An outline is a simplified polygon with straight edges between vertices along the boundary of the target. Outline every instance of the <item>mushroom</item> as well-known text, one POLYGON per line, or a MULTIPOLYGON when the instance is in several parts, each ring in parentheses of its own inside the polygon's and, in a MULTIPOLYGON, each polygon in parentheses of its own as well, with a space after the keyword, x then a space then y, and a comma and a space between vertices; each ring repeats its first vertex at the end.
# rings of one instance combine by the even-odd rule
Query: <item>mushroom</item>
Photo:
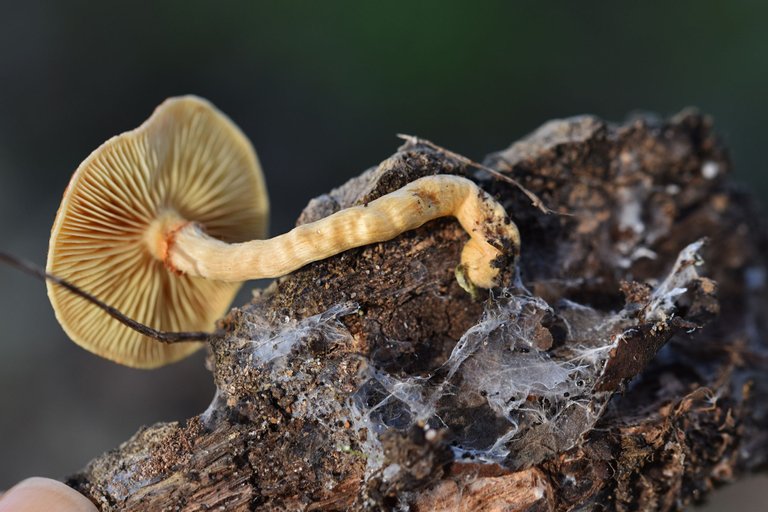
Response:
MULTIPOLYGON (((190 96, 166 100, 140 128, 107 140, 78 167, 65 193, 52 230, 47 272, 77 285, 142 324, 166 331, 209 331, 226 310, 244 280, 282 276, 308 264, 359 246, 388 240, 438 217, 455 216, 471 237, 463 249, 457 276, 465 288, 497 286, 500 266, 517 255, 520 241, 517 229, 501 206, 469 179, 443 174, 418 179, 365 205, 355 206, 264 241, 269 199, 254 148, 235 125, 205 100, 190 96)), ((177 361, 199 348, 200 343, 163 344, 127 327, 88 302, 49 281, 48 293, 57 317, 67 334, 78 344, 103 357, 132 367, 151 368, 177 361)))

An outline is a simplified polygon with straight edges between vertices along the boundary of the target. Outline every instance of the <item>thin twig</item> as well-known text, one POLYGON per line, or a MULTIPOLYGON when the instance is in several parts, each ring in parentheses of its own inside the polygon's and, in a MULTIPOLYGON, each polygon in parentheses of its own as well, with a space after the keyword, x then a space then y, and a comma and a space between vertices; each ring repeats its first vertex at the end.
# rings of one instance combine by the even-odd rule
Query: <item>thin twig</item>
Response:
POLYGON ((525 187, 518 181, 493 169, 474 161, 469 158, 442 147, 428 140, 414 136, 405 134, 397 134, 397 137, 413 144, 420 144, 428 146, 435 150, 439 151, 468 165, 487 172, 498 179, 505 181, 515 186, 525 194, 530 199, 532 204, 545 214, 560 213, 547 207, 541 199, 534 193, 525 187))
POLYGON ((0 262, 4 263, 38 279, 51 281, 100 308, 112 317, 141 334, 164 343, 171 343, 208 340, 213 334, 202 332, 177 332, 157 330, 128 317, 117 309, 109 305, 73 284, 63 279, 48 273, 38 266, 32 263, 7 253, 0 251, 0 262))

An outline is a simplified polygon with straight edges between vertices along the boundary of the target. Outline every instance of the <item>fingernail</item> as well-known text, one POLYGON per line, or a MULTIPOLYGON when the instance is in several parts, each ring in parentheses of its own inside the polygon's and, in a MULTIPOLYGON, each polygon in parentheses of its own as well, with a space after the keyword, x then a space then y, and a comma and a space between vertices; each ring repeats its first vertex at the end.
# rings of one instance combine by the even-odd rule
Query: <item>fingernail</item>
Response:
POLYGON ((85 497, 71 488, 60 482, 46 478, 34 477, 21 482, 0 496, 0 512, 98 512, 95 506, 85 497))

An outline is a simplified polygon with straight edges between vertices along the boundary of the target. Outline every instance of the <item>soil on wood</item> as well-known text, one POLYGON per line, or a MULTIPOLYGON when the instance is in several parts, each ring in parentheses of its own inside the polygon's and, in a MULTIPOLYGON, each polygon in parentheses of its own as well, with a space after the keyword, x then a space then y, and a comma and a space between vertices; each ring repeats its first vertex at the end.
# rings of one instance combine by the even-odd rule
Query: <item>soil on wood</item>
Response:
POLYGON ((468 235, 451 218, 432 222, 390 241, 359 248, 311 265, 281 279, 223 320, 227 333, 210 341, 208 363, 219 391, 208 410, 186 422, 148 426, 114 451, 97 458, 68 482, 105 510, 600 510, 675 510, 702 498, 714 486, 766 465, 768 393, 765 311, 766 234, 748 196, 728 184, 729 161, 707 118, 692 111, 665 120, 643 117, 616 126, 588 116, 549 122, 526 138, 476 164, 425 141, 411 139, 391 157, 336 190, 311 201, 298 222, 309 222, 355 204, 364 204, 422 176, 444 173, 471 177, 504 205, 521 232, 523 246, 516 268, 504 268, 502 286, 474 298, 460 287, 454 273, 468 235), (525 192, 483 167, 517 180, 555 213, 536 208, 525 192))

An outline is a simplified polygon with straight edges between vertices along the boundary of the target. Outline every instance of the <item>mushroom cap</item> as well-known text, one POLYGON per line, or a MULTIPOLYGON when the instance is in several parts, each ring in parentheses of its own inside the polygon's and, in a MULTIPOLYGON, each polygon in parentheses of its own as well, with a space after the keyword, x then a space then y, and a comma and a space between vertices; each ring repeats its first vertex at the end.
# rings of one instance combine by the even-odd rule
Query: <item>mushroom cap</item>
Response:
MULTIPOLYGON (((143 324, 163 331, 209 331, 226 311, 241 285, 175 274, 151 253, 145 239, 161 218, 199 222, 209 235, 229 243, 265 237, 269 207, 262 170, 252 145, 234 123, 204 99, 189 96, 168 99, 139 127, 110 139, 93 152, 76 170, 65 192, 52 229, 46 271, 68 281, 143 324)), ((48 294, 58 320, 71 339, 84 348, 100 356, 131 367, 154 368, 179 360, 200 348, 201 342, 165 344, 137 333, 87 301, 49 282, 48 294)))

